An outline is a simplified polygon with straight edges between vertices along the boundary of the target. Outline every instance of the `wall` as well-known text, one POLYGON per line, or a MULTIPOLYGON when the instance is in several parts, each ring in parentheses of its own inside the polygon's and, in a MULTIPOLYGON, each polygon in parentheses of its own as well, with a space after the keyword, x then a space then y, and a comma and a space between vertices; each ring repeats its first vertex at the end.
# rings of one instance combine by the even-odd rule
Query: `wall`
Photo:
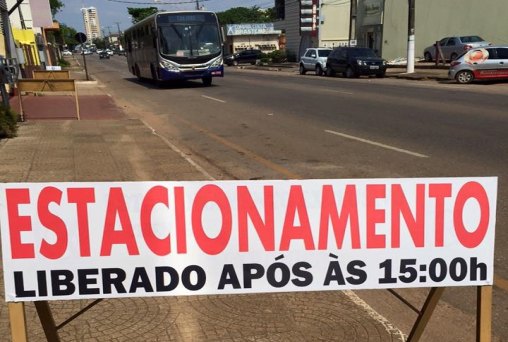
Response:
MULTIPOLYGON (((506 16, 508 12, 508 0, 484 0, 480 1, 474 0, 427 0, 425 2, 416 0, 415 33, 415 56, 422 57, 424 48, 447 36, 460 35, 478 35, 495 44, 508 44, 508 26, 506 16)), ((388 60, 407 56, 407 28, 408 6, 407 0, 385 0, 385 11, 383 27, 383 57, 388 60)))
POLYGON ((350 11, 350 0, 321 0, 320 9, 320 16, 321 18, 319 27, 320 47, 333 47, 347 44, 349 37, 350 11))
POLYGON ((286 51, 291 54, 299 58, 300 38, 299 22, 300 18, 299 7, 299 0, 285 0, 285 20, 277 21, 273 24, 276 30, 281 30, 285 32, 286 42, 286 51))

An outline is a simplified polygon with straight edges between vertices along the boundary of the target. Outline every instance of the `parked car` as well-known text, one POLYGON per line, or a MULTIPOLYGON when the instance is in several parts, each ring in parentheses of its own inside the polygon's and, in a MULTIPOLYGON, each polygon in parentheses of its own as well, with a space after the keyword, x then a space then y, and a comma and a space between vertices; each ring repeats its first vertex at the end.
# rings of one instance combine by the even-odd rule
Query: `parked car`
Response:
MULTIPOLYGON (((438 44, 440 48, 443 55, 442 57, 447 61, 455 60, 458 56, 462 54, 466 51, 470 49, 485 46, 491 45, 491 43, 478 36, 472 35, 474 36, 462 36, 446 37, 441 39, 438 44)), ((434 44, 424 49, 424 57, 425 61, 430 62, 436 59, 436 44, 434 44)))
POLYGON ((337 73, 340 73, 344 76, 349 78, 354 77, 358 77, 361 75, 374 75, 377 77, 381 78, 385 76, 387 65, 386 61, 378 56, 372 49, 359 47, 337 47, 328 56, 326 64, 326 76, 333 76, 337 73))
POLYGON ((235 54, 229 55, 224 58, 224 61, 228 66, 241 64, 243 63, 255 65, 259 60, 260 61, 262 55, 262 51, 257 49, 247 49, 235 54))
POLYGON ((332 50, 331 48, 308 48, 303 55, 300 60, 299 65, 299 71, 301 75, 305 74, 309 70, 314 70, 315 74, 319 76, 323 75, 326 70, 326 62, 328 56, 332 50))
POLYGON ((110 54, 105 50, 101 51, 99 54, 99 58, 102 59, 108 59, 110 58, 110 54))
POLYGON ((448 75, 450 79, 454 79, 459 83, 463 84, 470 83, 477 80, 508 79, 508 45, 501 46, 491 46, 471 49, 464 53, 451 63, 448 75))
POLYGON ((72 52, 68 50, 63 50, 62 53, 63 56, 72 56, 72 52))

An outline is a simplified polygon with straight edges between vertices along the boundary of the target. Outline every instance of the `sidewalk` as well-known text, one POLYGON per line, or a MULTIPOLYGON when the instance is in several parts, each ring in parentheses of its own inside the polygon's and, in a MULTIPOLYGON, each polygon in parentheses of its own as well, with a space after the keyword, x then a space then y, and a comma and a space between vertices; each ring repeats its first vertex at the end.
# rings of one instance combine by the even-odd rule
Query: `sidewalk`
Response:
MULTIPOLYGON (((344 292, 309 292, 248 295, 133 298, 104 300, 59 330, 60 341, 293 341, 367 341, 390 342, 402 340, 400 331, 368 310, 355 295, 344 292)), ((101 88, 96 82, 83 81, 83 74, 74 69, 73 74, 81 79, 78 85, 79 102, 82 107, 82 119, 78 121, 74 115, 74 104, 70 99, 60 95, 27 97, 23 99, 27 114, 25 122, 19 124, 18 137, 0 141, 2 160, 0 164, 0 182, 58 182, 172 180, 205 180, 205 176, 195 168, 166 140, 158 136, 140 120, 128 117, 101 88)), ((49 303, 57 326, 93 301, 74 301, 53 301, 49 303)), ((27 301, 25 308, 30 342, 46 341, 33 303, 27 301)), ((3 295, 3 277, 0 273, 0 335, 6 340, 10 339, 9 313, 3 295)))

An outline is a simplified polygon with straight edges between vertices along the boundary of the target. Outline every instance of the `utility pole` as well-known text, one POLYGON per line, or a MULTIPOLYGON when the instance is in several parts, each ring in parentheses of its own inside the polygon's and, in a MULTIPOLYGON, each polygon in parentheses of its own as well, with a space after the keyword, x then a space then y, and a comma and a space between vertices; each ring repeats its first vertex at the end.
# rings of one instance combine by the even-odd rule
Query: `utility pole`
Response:
POLYGON ((350 15, 349 32, 348 47, 351 46, 351 40, 355 39, 356 37, 356 27, 357 7, 357 0, 350 0, 350 15))
POLYGON ((407 68, 406 73, 414 73, 414 67, 415 45, 415 0, 408 0, 408 5, 409 9, 408 14, 408 34, 407 57, 407 68))

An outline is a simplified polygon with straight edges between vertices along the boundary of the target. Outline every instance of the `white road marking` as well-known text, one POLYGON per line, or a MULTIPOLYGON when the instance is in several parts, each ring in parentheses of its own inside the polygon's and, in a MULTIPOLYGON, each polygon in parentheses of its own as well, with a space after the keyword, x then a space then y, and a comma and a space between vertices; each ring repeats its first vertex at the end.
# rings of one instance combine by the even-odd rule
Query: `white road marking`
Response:
POLYGON ((223 103, 226 103, 226 101, 211 97, 205 95, 201 95, 202 97, 212 100, 223 103))
POLYGON ((332 134, 349 139, 369 144, 387 149, 388 149, 402 153, 408 154, 416 157, 425 158, 429 158, 429 156, 422 154, 403 149, 388 145, 373 141, 341 133, 334 131, 329 130, 325 130, 325 132, 332 134))
POLYGON ((336 90, 331 91, 334 93, 344 94, 347 95, 353 95, 353 93, 351 92, 342 91, 336 90))

